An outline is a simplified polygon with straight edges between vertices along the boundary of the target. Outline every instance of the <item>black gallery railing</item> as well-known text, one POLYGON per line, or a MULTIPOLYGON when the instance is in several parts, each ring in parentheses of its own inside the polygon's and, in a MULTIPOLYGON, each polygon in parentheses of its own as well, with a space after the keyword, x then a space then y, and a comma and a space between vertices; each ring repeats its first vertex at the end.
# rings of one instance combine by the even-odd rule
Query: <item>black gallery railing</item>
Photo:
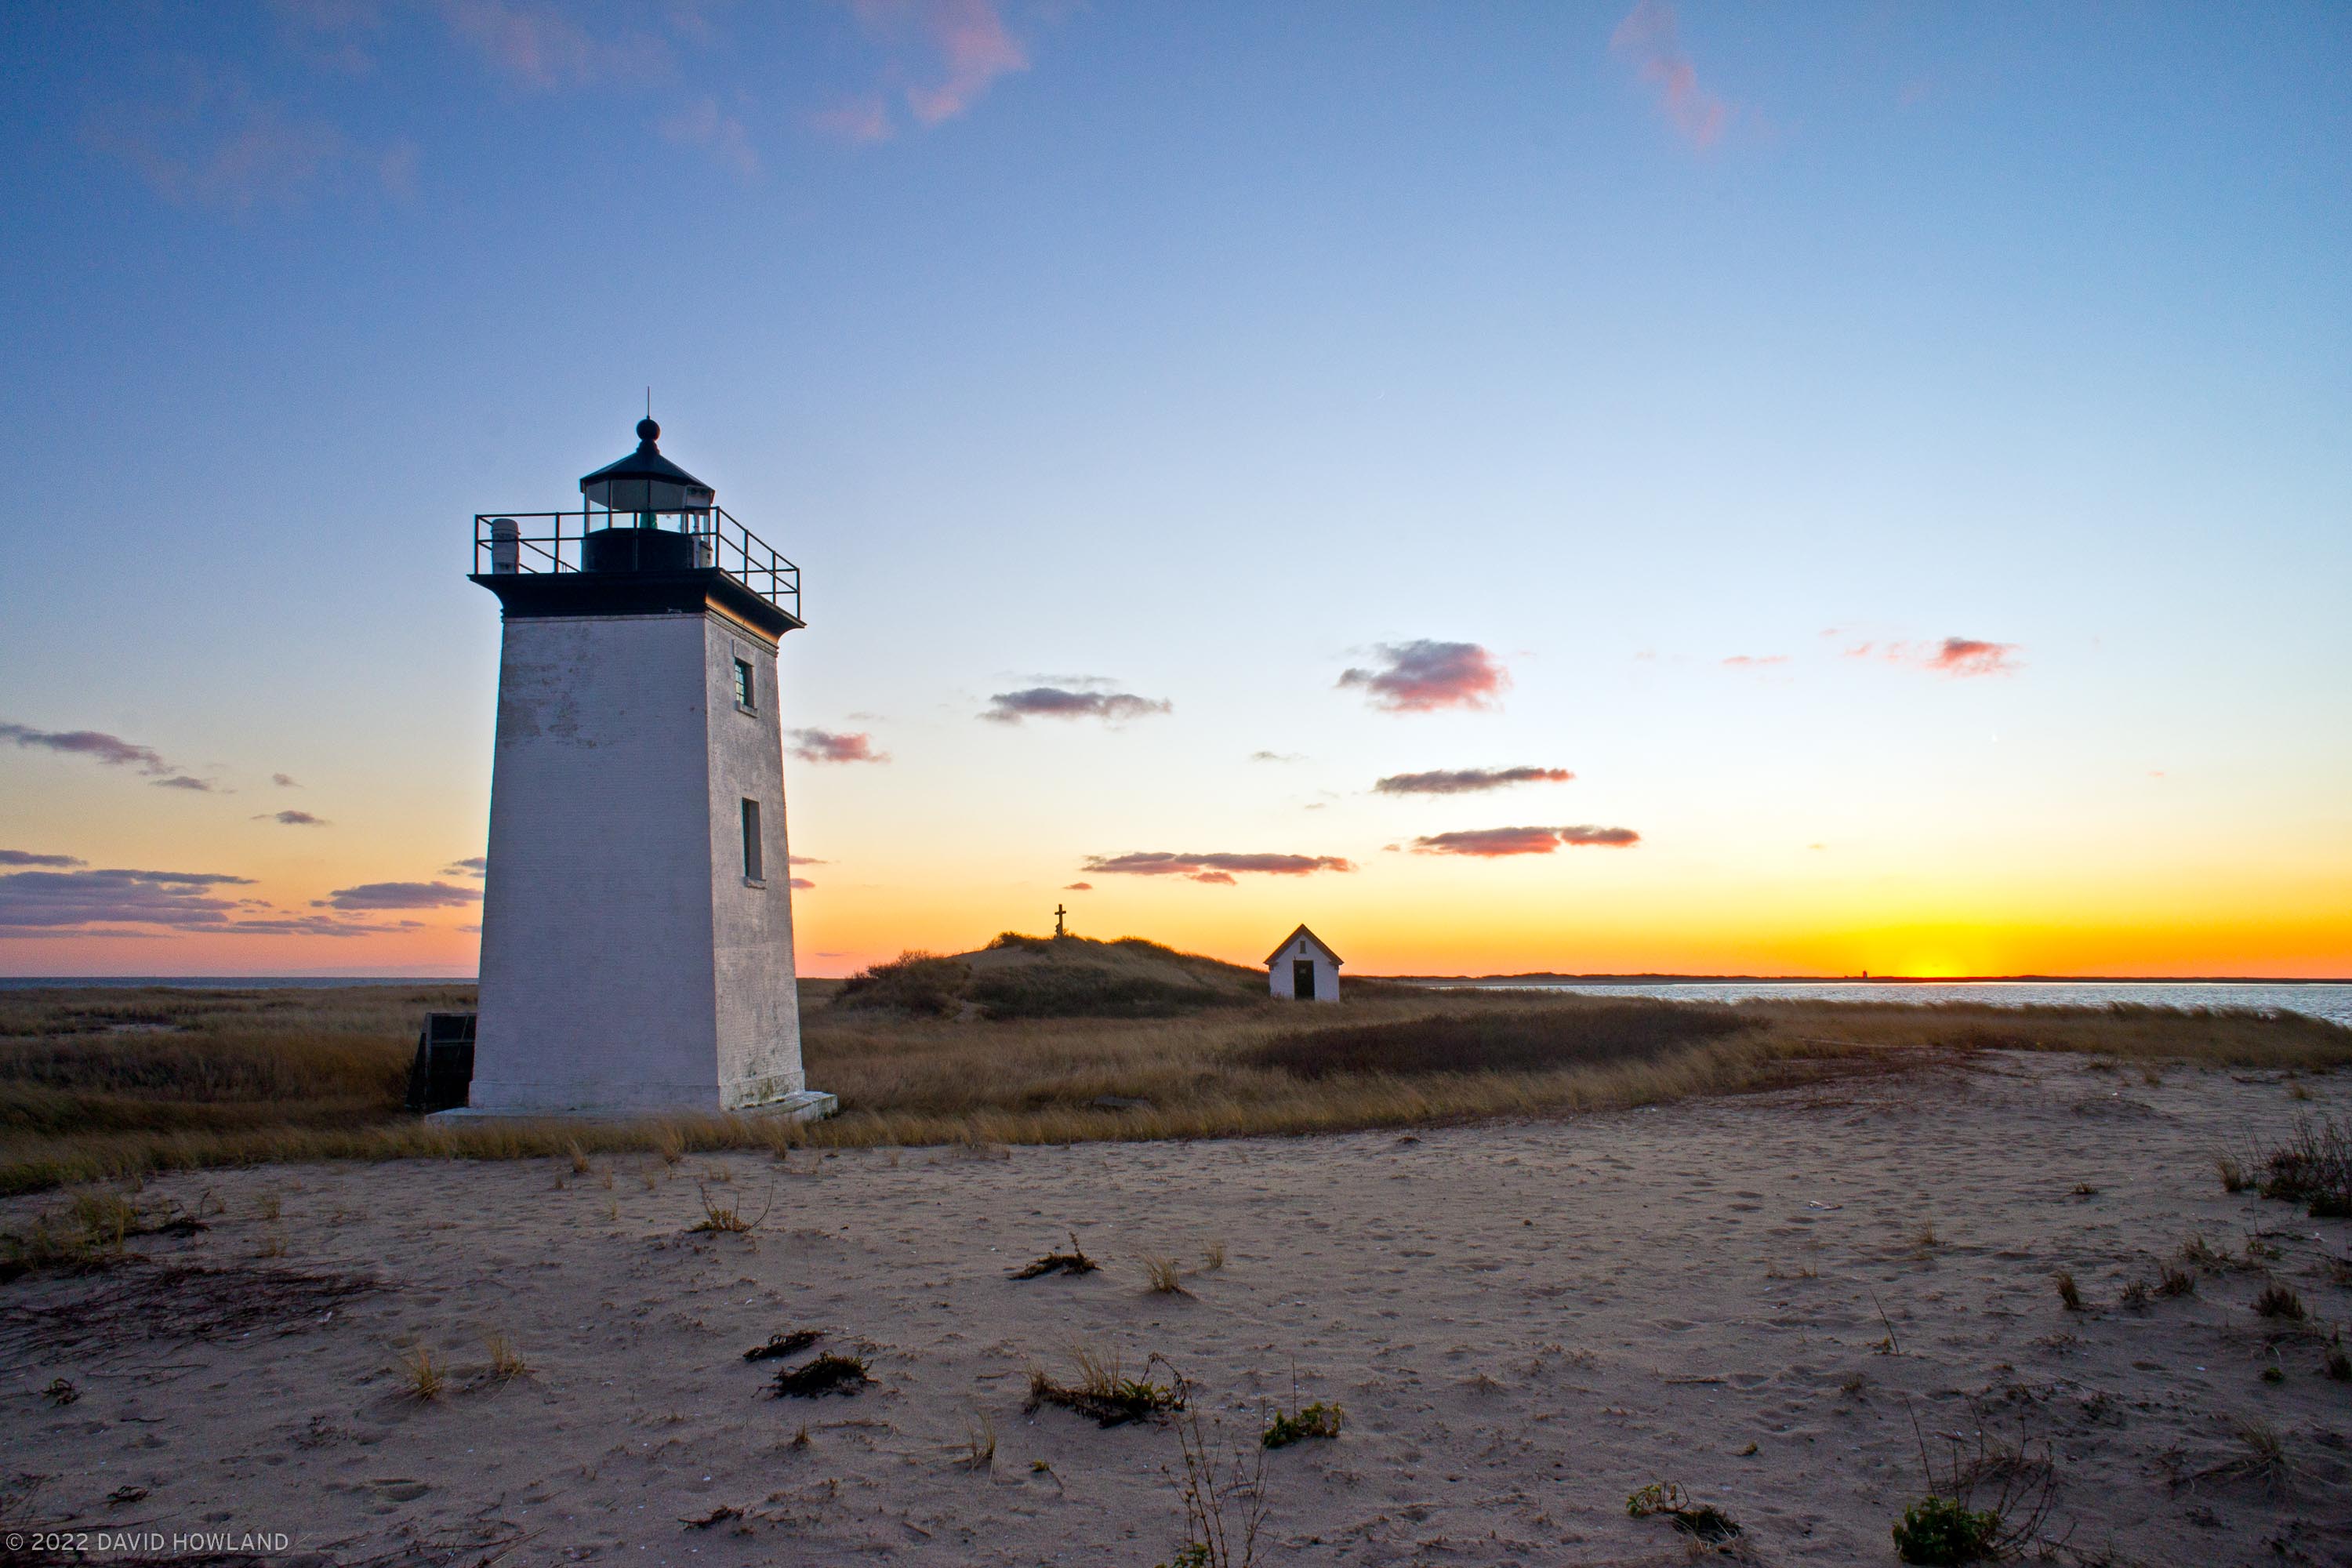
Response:
MULTIPOLYGON (((643 514, 587 508, 576 512, 476 514, 473 566, 477 574, 576 573, 583 570, 584 540, 590 532, 643 525, 643 514)), ((800 570, 720 508, 706 511, 652 514, 655 528, 690 538, 693 562, 698 567, 719 569, 774 606, 800 620, 800 570)))

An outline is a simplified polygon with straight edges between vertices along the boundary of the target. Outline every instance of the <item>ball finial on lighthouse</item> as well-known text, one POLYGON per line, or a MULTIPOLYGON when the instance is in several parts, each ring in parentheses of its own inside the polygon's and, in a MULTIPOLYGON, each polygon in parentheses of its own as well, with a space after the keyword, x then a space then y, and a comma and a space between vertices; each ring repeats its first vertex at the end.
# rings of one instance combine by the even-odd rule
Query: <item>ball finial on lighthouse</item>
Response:
POLYGON ((583 478, 575 511, 478 515, 476 581, 500 599, 503 628, 474 1071, 467 1114, 624 1116, 758 1111, 805 1116, 829 1112, 834 1097, 809 1090, 802 1074, 776 662, 782 636, 801 627, 799 570, 716 505, 714 489, 656 450, 659 426, 646 417, 636 451, 583 478))

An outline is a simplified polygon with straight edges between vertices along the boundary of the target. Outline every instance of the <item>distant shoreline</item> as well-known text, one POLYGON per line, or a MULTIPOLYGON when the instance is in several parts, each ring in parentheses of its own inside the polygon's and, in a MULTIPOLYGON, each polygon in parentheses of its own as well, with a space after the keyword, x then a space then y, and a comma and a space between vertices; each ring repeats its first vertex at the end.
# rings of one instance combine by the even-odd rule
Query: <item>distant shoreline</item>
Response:
MULTIPOLYGON (((1360 980, 1429 986, 1733 984, 1810 986, 1829 985, 1907 986, 2018 984, 2022 984, 2173 985, 2214 984, 2352 986, 2352 977, 2281 977, 2234 975, 2152 976, 2105 976, 2022 974, 1919 977, 1895 975, 1866 976, 1635 973, 1576 974, 1541 972, 1497 975, 1371 974, 1349 976, 1360 980)), ((253 989, 381 985, 473 985, 478 977, 443 975, 234 975, 0 976, 0 990, 154 986, 201 989, 253 989)), ((839 977, 801 976, 802 981, 826 981, 839 977)))
POLYGON ((1569 974, 1546 972, 1507 975, 1360 975, 1354 978, 1399 984, 1466 985, 1537 984, 1575 984, 1937 985, 2010 984, 2238 984, 2259 985, 2352 985, 2352 977, 2280 977, 2233 975, 2137 976, 2024 974, 1936 976, 1868 975, 1767 976, 1741 974, 1569 974))

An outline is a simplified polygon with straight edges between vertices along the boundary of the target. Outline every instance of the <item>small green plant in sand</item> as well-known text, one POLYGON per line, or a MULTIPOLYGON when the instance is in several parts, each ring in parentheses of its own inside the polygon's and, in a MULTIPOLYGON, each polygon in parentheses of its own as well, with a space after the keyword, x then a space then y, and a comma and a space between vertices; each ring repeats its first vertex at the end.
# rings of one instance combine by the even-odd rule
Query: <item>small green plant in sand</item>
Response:
POLYGON ((1184 1410, 1186 1401, 1181 1381, 1160 1355, 1150 1356, 1140 1377, 1128 1377, 1116 1352, 1107 1355, 1082 1345, 1071 1352, 1077 1375, 1070 1384, 1057 1381, 1041 1368, 1032 1368, 1026 1410, 1031 1413, 1048 1405, 1090 1417, 1105 1428, 1165 1416, 1184 1410), (1167 1370, 1169 1381, 1161 1384, 1150 1379, 1154 1365, 1167 1370))
POLYGON ((724 1201, 715 1198, 707 1185, 698 1184, 698 1190, 704 1215, 703 1219, 688 1226, 688 1234, 749 1234, 756 1230, 772 1205, 773 1187, 770 1189, 766 1202, 757 1215, 746 1215, 741 1199, 731 1196, 724 1201))
POLYGON ((2081 1312, 2085 1308, 2076 1281, 2071 1271, 2062 1270, 2052 1276, 2063 1310, 2072 1312, 2081 1312))
POLYGON ((1305 1406, 1294 1415, 1276 1412, 1262 1434, 1261 1442, 1265 1448, 1274 1449, 1308 1439, 1337 1439, 1340 1434, 1344 1418, 1342 1406, 1317 1402, 1305 1406))
POLYGON ((1180 1405, 1172 1423, 1179 1444, 1181 1474, 1169 1473, 1187 1518, 1188 1540, 1163 1568, 1249 1568, 1255 1561, 1256 1542, 1268 1511, 1263 1443, 1238 1445, 1229 1456, 1220 1451, 1223 1433, 1213 1425, 1204 1429, 1198 1414, 1184 1400, 1189 1385, 1171 1366, 1168 1372, 1180 1405))
POLYGON ((1628 1514, 1635 1518, 1665 1517, 1676 1530, 1709 1544, 1728 1541, 1743 1533, 1742 1527, 1727 1514, 1713 1506, 1696 1503, 1678 1483, 1653 1482, 1628 1495, 1626 1503, 1628 1514))
POLYGON ((828 1395, 854 1395, 872 1382, 867 1363, 862 1356, 827 1352, 797 1367, 780 1370, 773 1382, 773 1394, 784 1397, 819 1397, 828 1395))
POLYGON ((2015 1443, 2001 1443, 1979 1426, 1970 1449, 1958 1435, 1946 1435, 1948 1456, 1938 1472, 1915 1414, 1911 1415, 1927 1490, 1907 1508, 1891 1532, 1902 1562, 1935 1568, 2020 1557, 2040 1536, 2054 1501, 2055 1474, 2047 1441, 2028 1438, 2021 1428, 2015 1443), (1979 1506, 1978 1491, 1990 1488, 1989 1506, 1979 1506))
POLYGON ((1909 1506, 1892 1531, 1900 1560, 1906 1563, 1934 1566, 1968 1564, 1994 1557, 1993 1544, 2000 1531, 2000 1516, 1991 1510, 1971 1510, 1958 1500, 1930 1494, 1909 1506))
POLYGON ((1049 1251, 1013 1272, 1009 1277, 1014 1279, 1028 1279, 1060 1273, 1076 1276, 1095 1272, 1099 1266, 1096 1260, 1086 1255, 1073 1230, 1069 1235, 1070 1249, 1067 1253, 1049 1251))

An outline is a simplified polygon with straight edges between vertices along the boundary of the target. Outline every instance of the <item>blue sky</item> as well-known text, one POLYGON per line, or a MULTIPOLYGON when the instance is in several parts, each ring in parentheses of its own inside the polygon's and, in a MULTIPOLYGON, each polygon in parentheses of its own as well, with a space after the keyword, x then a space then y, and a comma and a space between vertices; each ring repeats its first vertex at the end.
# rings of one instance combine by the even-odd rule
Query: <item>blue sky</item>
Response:
POLYGON ((2352 15, 2340 7, 1087 5, 960 0, 552 8, 509 0, 7 9, 7 418, 40 501, 9 513, 0 724, 120 737, 216 787, 187 790, 37 739, 0 748, 0 849, 249 880, 254 911, 113 937, 35 911, 0 947, 16 972, 470 967, 462 902, 310 933, 225 931, 223 919, 296 919, 355 886, 433 883, 483 844, 497 629, 493 602, 463 580, 471 514, 572 502, 578 475, 625 451, 648 383, 668 451, 807 572, 809 627, 785 647, 788 723, 867 736, 887 763, 792 763, 804 972, 1030 927, 1080 879, 1083 922, 1250 958, 1306 917, 1362 967, 2352 972, 2352 15), (1385 712, 1338 678, 1421 641, 1475 645, 1508 682, 1423 711, 1385 712), (1357 868, 1205 884, 1082 869, 1129 851, 1342 857, 1357 868), (1526 824, 1632 826, 1639 846, 1496 857, 1413 853, 1418 837, 1526 824), (993 694, 1045 684, 1167 703, 1131 720, 979 721, 993 694), (1371 790, 1393 773, 1471 766, 1570 769, 1576 780, 1416 800, 1371 790), (1948 637, 1993 645, 1976 668, 1937 661, 1948 637))

